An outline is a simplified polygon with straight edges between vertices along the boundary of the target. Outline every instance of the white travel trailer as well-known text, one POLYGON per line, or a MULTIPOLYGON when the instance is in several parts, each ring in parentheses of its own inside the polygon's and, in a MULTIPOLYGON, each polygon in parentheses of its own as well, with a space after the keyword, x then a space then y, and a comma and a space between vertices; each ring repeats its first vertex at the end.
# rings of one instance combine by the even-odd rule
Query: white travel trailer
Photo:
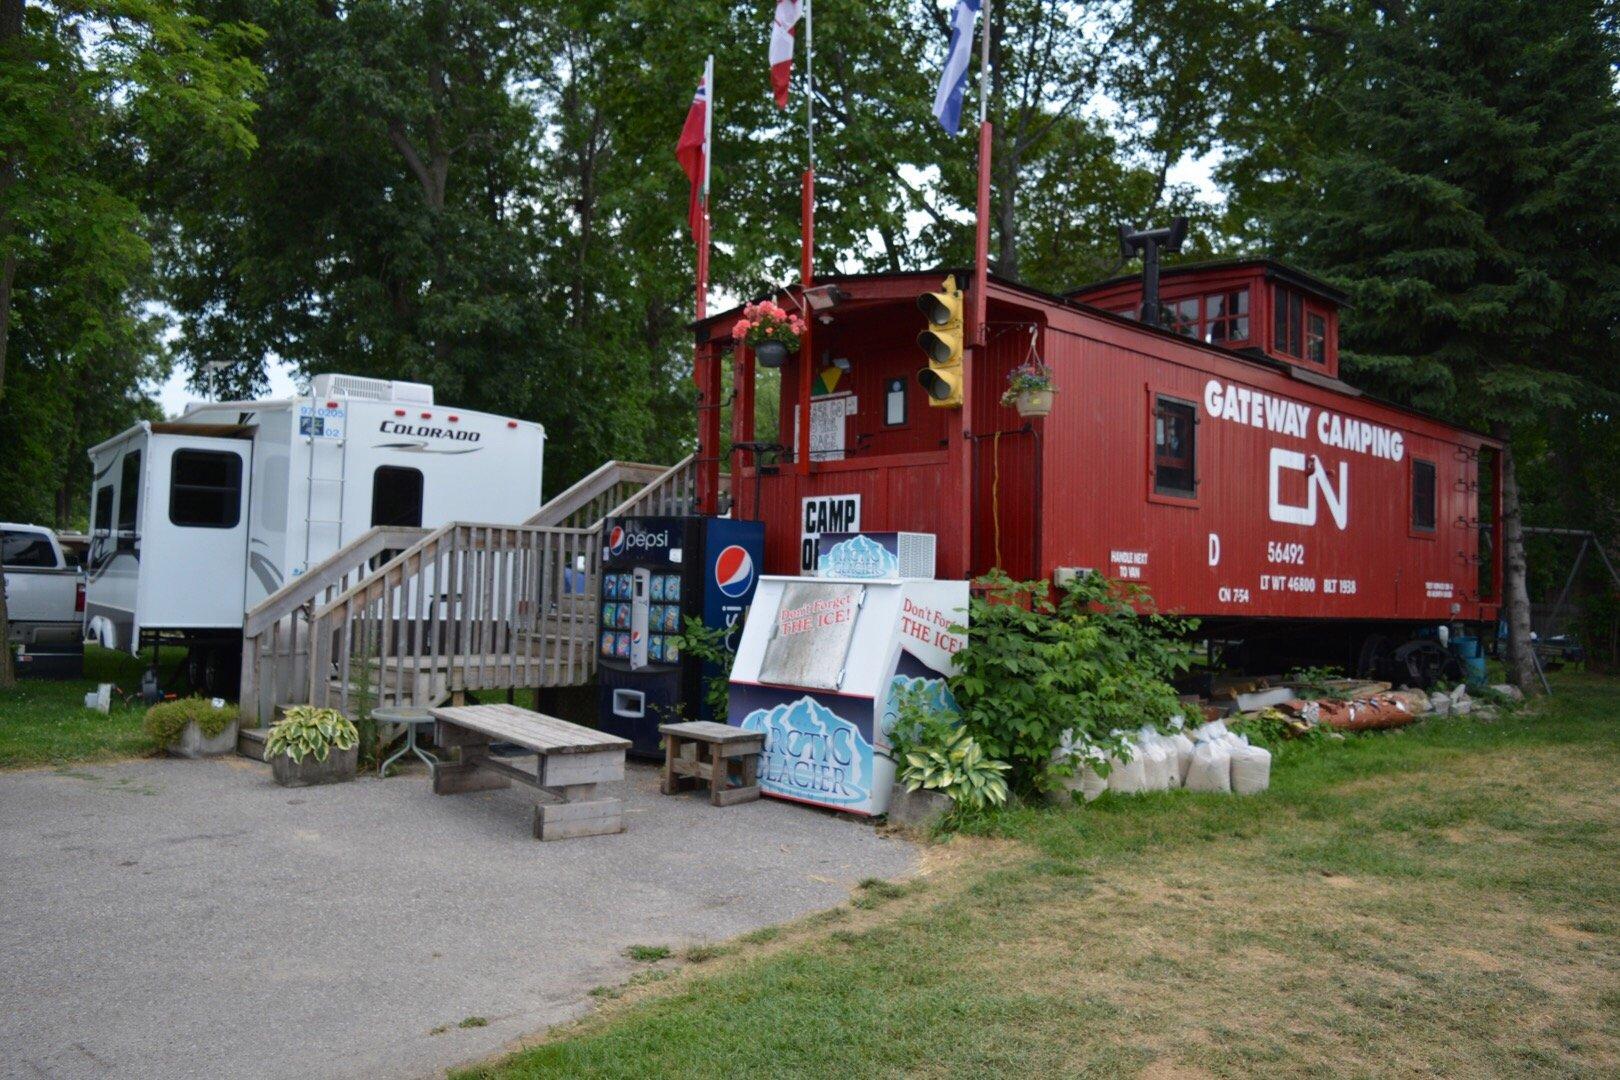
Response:
POLYGON ((93 484, 86 612, 91 635, 109 647, 135 651, 161 638, 191 646, 193 679, 211 690, 228 690, 239 668, 243 615, 269 594, 377 525, 434 527, 452 521, 519 524, 541 507, 544 432, 539 424, 436 405, 429 385, 340 375, 316 375, 309 396, 275 400, 192 404, 176 420, 140 423, 91 449, 93 484))

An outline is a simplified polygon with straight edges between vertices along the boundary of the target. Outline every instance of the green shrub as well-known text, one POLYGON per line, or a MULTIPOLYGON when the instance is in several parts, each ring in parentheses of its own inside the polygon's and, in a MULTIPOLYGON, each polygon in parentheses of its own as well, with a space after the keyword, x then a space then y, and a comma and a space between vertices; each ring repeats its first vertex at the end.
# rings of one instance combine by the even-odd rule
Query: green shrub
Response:
POLYGON ((283 753, 296 763, 308 755, 320 762, 326 761, 333 747, 344 752, 356 746, 359 736, 354 723, 335 709, 301 705, 286 708, 283 719, 271 728, 266 740, 264 760, 269 761, 283 753))
POLYGON ((1074 767, 1071 759, 1057 753, 1067 731, 1075 744, 1117 749, 1122 741, 1113 731, 1133 732, 1145 724, 1161 724, 1180 711, 1179 699, 1169 680, 1188 667, 1189 655, 1178 642, 1196 623, 1156 613, 1144 589, 1085 573, 1057 592, 1045 581, 1018 582, 997 570, 979 581, 985 591, 971 600, 966 646, 954 656, 959 673, 948 680, 966 728, 987 758, 1008 763, 1012 786, 1020 792, 1049 790, 1074 767))
POLYGON ((238 708, 230 703, 216 708, 209 699, 193 697, 161 702, 152 706, 145 714, 143 724, 146 733, 159 745, 167 745, 176 741, 188 723, 196 722, 204 738, 212 738, 220 734, 238 719, 238 708))

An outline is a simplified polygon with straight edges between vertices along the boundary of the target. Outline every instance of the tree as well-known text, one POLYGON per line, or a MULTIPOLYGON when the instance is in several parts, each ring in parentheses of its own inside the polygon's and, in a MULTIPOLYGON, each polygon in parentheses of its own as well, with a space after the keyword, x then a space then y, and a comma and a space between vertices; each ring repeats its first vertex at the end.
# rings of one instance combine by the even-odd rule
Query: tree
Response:
MULTIPOLYGON (((238 53, 255 32, 244 24, 210 26, 195 17, 181 0, 109 0, 69 6, 0 0, 0 390, 1 450, 19 450, 24 469, 12 478, 58 494, 57 520, 63 518, 59 488, 75 474, 72 452, 82 451, 85 435, 118 409, 142 378, 156 373, 159 353, 148 317, 139 309, 151 260, 141 207, 127 192, 138 185, 146 149, 166 131, 183 126, 191 139, 244 152, 251 148, 246 95, 259 75, 238 53), (29 395, 14 405, 8 400, 8 376, 29 395)), ((9 644, 0 656, 0 686, 14 680, 9 644)), ((0 644, 7 641, 7 614, 0 595, 0 644)))
POLYGON ((1352 35, 1351 70, 1341 100, 1342 146, 1314 163, 1320 190, 1278 220, 1279 232, 1304 263, 1349 290, 1352 305, 1344 329, 1346 367, 1375 390, 1465 423, 1484 426, 1510 444, 1503 461, 1503 518, 1511 651, 1516 682, 1533 690, 1526 571, 1513 436, 1550 416, 1607 414, 1612 408, 1620 353, 1620 273, 1612 254, 1620 248, 1620 119, 1615 93, 1616 25, 1598 0, 1414 0, 1384 5, 1383 18, 1352 35))

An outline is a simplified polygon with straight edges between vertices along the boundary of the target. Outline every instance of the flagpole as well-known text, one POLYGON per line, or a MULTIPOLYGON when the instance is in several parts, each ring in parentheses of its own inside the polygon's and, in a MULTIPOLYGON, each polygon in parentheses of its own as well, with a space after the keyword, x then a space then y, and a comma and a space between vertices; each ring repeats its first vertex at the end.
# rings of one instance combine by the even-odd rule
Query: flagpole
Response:
MULTIPOLYGON (((815 204, 814 185, 813 40, 813 0, 804 0, 804 14, 806 33, 806 75, 807 167, 803 176, 801 199, 801 289, 809 289, 813 275, 814 213, 815 204)), ((798 426, 796 453, 797 472, 801 475, 808 475, 810 467, 811 427, 811 389, 813 358, 812 336, 814 320, 806 304, 804 326, 799 353, 798 426)))
POLYGON ((988 118, 988 98, 990 79, 990 45, 992 0, 984 0, 980 47, 979 149, 975 248, 974 287, 972 291, 973 345, 983 348, 987 339, 986 325, 990 196, 990 171, 992 147, 992 126, 988 118))
POLYGON ((813 276, 814 198, 813 21, 813 0, 805 0, 804 13, 806 32, 806 84, 805 88, 807 128, 807 168, 804 175, 802 199, 802 238, 801 281, 806 286, 810 285, 813 276))
POLYGON ((700 225, 698 243, 696 289, 696 319, 701 322, 706 316, 709 275, 711 224, 709 202, 712 150, 712 121, 716 105, 713 55, 709 54, 706 64, 704 82, 707 99, 704 118, 703 163, 700 225))

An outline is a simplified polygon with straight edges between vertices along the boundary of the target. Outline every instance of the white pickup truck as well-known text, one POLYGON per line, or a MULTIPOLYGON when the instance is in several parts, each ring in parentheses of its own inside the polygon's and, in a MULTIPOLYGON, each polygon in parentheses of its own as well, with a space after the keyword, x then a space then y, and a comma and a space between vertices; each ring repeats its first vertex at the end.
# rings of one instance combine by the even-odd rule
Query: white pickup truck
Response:
POLYGON ((8 646, 14 650, 18 674, 54 678, 74 678, 82 676, 85 581, 82 567, 67 555, 55 534, 43 526, 0 523, 0 556, 9 620, 8 646))

